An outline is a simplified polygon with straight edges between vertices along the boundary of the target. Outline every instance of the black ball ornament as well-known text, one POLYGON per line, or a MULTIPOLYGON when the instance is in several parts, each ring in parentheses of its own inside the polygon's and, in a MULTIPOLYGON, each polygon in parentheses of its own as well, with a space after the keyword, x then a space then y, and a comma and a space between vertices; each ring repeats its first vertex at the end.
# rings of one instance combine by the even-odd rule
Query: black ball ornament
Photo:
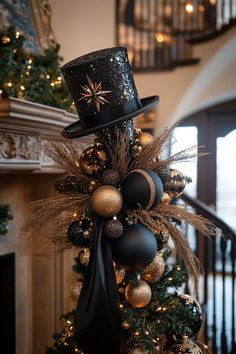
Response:
POLYGON ((160 178, 156 173, 149 169, 136 169, 129 173, 123 180, 121 184, 121 192, 123 196, 124 202, 128 209, 138 209, 140 206, 145 209, 152 209, 161 201, 163 193, 163 186, 162 182, 160 178))
POLYGON ((111 242, 112 249, 113 259, 117 265, 128 270, 141 270, 146 267, 152 262, 156 255, 157 251, 157 243, 155 237, 151 231, 147 228, 141 224, 137 223, 132 225, 124 225, 124 230, 122 236, 116 239, 111 242))
POLYGON ((118 238, 122 235, 123 231, 123 227, 122 223, 118 220, 113 219, 108 221, 107 221, 104 226, 104 234, 105 234, 107 238, 114 239, 118 238))
POLYGON ((91 238, 90 240, 91 232, 91 223, 90 219, 85 218, 85 219, 73 221, 69 226, 67 232, 67 236, 70 243, 76 247, 89 247, 91 243, 91 238))
POLYGON ((84 173, 89 176, 95 176, 102 172, 105 169, 107 157, 105 151, 100 149, 95 146, 91 146, 85 150, 84 151, 81 155, 80 160, 80 165, 84 173))
POLYGON ((193 334, 197 334, 199 331, 201 327, 202 323, 202 310, 200 304, 193 298, 190 295, 186 294, 179 294, 178 297, 181 303, 187 308, 194 319, 189 324, 190 329, 192 330, 193 334))

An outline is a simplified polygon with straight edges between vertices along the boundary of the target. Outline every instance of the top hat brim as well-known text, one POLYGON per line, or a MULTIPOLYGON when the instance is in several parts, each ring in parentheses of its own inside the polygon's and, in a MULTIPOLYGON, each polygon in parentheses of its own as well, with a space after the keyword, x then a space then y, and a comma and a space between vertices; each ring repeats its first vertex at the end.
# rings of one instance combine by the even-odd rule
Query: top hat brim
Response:
POLYGON ((67 138, 68 139, 72 139, 77 138, 95 133, 103 129, 108 128, 128 120, 137 116, 152 108, 159 103, 159 96, 155 95, 140 99, 141 103, 141 107, 137 110, 129 114, 116 119, 110 122, 86 129, 83 129, 80 120, 77 121, 64 128, 62 132, 63 137, 67 138))

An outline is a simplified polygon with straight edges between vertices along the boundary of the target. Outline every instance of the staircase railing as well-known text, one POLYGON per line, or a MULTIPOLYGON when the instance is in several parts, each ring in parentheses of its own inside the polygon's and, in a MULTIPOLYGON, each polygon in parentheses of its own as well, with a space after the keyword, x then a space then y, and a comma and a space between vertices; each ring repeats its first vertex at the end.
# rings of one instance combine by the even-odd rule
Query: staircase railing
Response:
POLYGON ((199 200, 191 197, 187 194, 183 194, 181 199, 189 205, 198 213, 204 216, 214 222, 217 228, 216 236, 211 239, 204 238, 197 234, 192 229, 185 229, 190 242, 194 245, 195 251, 202 262, 205 272, 200 282, 199 295, 199 300, 203 307, 204 311, 204 340, 209 345, 210 353, 219 354, 231 354, 236 353, 236 332, 235 323, 236 301, 235 282, 236 272, 235 268, 236 264, 236 235, 233 229, 220 218, 215 211, 199 200))

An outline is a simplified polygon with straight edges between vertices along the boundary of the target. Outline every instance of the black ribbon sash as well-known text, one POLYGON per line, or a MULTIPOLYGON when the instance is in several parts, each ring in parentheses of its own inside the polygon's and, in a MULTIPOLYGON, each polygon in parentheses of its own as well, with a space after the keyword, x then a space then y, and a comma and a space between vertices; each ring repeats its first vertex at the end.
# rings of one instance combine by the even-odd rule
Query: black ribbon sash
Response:
POLYGON ((80 349, 84 350, 88 354, 96 354, 100 353, 107 354, 121 354, 121 335, 120 316, 118 306, 118 299, 117 288, 110 245, 109 241, 102 236, 104 221, 98 218, 94 219, 94 231, 93 235, 94 239, 91 249, 89 262, 80 296, 75 313, 75 321, 74 325, 75 331, 75 340, 80 349))

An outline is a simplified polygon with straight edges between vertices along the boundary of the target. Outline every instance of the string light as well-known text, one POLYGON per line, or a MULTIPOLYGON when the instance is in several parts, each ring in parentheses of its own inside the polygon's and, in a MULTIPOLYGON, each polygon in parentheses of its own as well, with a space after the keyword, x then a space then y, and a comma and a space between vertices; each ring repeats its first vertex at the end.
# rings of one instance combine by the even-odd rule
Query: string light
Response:
POLYGON ((50 79, 50 75, 48 73, 46 76, 47 79, 50 79))
POLYGON ((32 58, 30 58, 28 62, 30 63, 28 64, 32 64, 32 58))
POLYGON ((27 65, 29 66, 26 68, 31 69, 31 65, 27 65))
POLYGON ((7 85, 8 87, 12 87, 12 83, 10 82, 8 82, 7 85))
POLYGON ((0 90, 0 94, 2 94, 3 90, 1 88, 0 90))
POLYGON ((21 84, 20 89, 24 91, 25 89, 26 88, 22 85, 21 84))
POLYGON ((55 83, 53 82, 52 81, 50 85, 53 87, 55 86, 55 83))
POLYGON ((158 43, 163 43, 165 40, 165 38, 163 34, 162 33, 158 33, 158 31, 155 35, 155 38, 158 43))
POLYGON ((191 3, 187 3, 185 6, 185 9, 187 13, 192 13, 194 9, 193 5, 191 3))
POLYGON ((20 33, 21 32, 17 31, 15 37, 18 39, 20 35, 20 33))

